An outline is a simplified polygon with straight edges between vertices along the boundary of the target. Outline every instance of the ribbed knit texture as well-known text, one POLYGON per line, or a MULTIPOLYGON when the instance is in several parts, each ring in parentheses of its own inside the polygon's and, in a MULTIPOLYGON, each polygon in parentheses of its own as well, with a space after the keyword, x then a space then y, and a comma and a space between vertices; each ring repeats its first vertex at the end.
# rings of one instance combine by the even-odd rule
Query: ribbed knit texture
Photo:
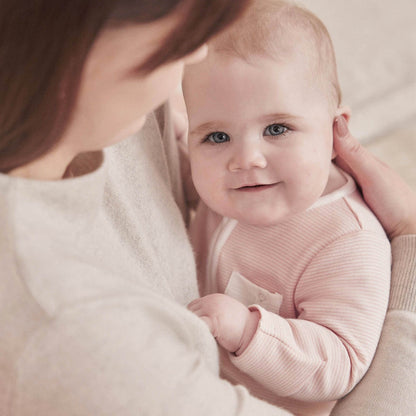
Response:
POLYGON ((363 379, 349 395, 339 401, 330 416, 407 416, 416 415, 416 400, 415 396, 416 388, 416 330, 415 295, 414 290, 416 277, 415 270, 416 248, 416 235, 396 237, 392 242, 393 252, 392 293, 389 309, 384 323, 382 335, 377 350, 376 355, 369 370, 363 379), (392 303, 398 306, 393 308, 392 303), (405 309, 407 304, 409 309, 405 309))
POLYGON ((390 297, 389 308, 393 310, 395 309, 416 312, 416 235, 407 235, 395 238, 392 242, 393 266, 393 273, 395 278, 392 282, 390 297), (413 276, 413 279, 409 279, 409 276, 413 276))
POLYGON ((325 196, 323 201, 304 213, 298 214, 272 227, 258 227, 237 223, 224 243, 213 248, 221 255, 208 256, 207 249, 222 219, 201 203, 191 228, 191 238, 196 251, 201 289, 205 295, 207 287, 216 287, 219 292, 232 295, 246 304, 252 303, 262 314, 257 332, 243 354, 237 357, 222 351, 222 374, 234 383, 241 383, 257 396, 302 415, 322 415, 329 414, 333 401, 345 395, 356 385, 370 365, 378 342, 387 307, 390 278, 390 245, 381 226, 362 200, 357 191, 345 194, 338 190, 335 198, 325 196), (208 259, 218 259, 218 264, 206 264, 208 259), (207 284, 212 279, 216 284, 207 284))

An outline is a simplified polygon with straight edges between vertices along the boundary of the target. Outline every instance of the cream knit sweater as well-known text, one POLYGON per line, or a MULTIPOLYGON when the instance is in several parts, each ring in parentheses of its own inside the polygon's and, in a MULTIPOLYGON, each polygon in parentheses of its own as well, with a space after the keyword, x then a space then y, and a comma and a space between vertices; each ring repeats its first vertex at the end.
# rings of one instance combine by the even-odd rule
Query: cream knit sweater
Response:
POLYGON ((194 415, 283 414, 252 397, 242 388, 235 388, 218 378, 218 362, 216 346, 207 328, 183 306, 197 296, 195 266, 180 207, 184 207, 179 178, 176 149, 169 130, 161 131, 167 113, 161 111, 151 116, 140 134, 106 150, 102 165, 90 174, 57 182, 41 182, 0 175, 0 416, 194 415))
MULTIPOLYGON (((50 416, 239 415, 284 415, 289 414, 249 396, 244 388, 232 386, 218 377, 217 348, 205 326, 182 306, 196 296, 195 267, 183 220, 183 199, 180 185, 176 151, 169 130, 160 130, 167 113, 159 112, 150 118, 141 133, 105 151, 104 161, 98 169, 81 177, 55 182, 39 182, 0 175, 0 416, 50 416)), ((413 397, 409 389, 414 381, 416 353, 411 337, 416 331, 413 299, 406 303, 406 290, 398 294, 396 301, 412 310, 388 314, 384 347, 374 368, 375 378, 367 387, 363 384, 364 393, 353 394, 346 410, 339 410, 338 415, 352 415, 351 409, 358 409, 356 414, 410 415, 413 397), (401 397, 387 402, 391 409, 383 413, 373 413, 369 391, 385 400, 397 382, 401 397), (385 365, 390 365, 400 353, 402 357, 384 382, 385 365), (366 407, 370 413, 362 413, 360 407, 366 407)), ((395 245, 402 263, 396 273, 406 285, 414 277, 416 241, 411 238, 395 245)))

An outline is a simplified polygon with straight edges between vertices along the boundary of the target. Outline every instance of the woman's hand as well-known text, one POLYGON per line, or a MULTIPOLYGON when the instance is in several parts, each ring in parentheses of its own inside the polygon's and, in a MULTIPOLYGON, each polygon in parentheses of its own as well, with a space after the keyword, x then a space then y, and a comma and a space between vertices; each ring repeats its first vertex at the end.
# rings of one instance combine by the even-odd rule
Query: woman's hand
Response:
POLYGON ((337 154, 336 163, 343 169, 352 175, 361 188, 364 198, 383 226, 391 241, 396 236, 410 234, 416 234, 416 193, 389 167, 374 156, 365 148, 350 134, 345 119, 341 116, 334 121, 334 148, 337 154))
POLYGON ((244 351, 250 342, 256 331, 260 317, 260 313, 256 310, 251 311, 244 305, 235 299, 227 295, 216 293, 199 298, 193 301, 188 305, 188 309, 201 318, 208 326, 212 334, 220 345, 228 351, 239 355, 244 351))

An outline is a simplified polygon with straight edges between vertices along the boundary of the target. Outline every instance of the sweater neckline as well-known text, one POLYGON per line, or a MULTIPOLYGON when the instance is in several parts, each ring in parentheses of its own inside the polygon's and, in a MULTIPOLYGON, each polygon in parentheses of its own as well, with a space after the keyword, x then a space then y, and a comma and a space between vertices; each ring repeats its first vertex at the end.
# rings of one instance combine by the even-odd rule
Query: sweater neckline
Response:
MULTIPOLYGON (((39 180, 17 177, 4 174, 0 174, 0 199, 4 198, 11 211, 12 215, 19 219, 22 214, 29 217, 43 212, 43 220, 48 221, 48 216, 56 220, 55 216, 64 217, 73 224, 77 224, 83 228, 96 215, 102 204, 104 192, 106 165, 104 152, 97 152, 94 169, 78 176, 53 181, 39 180)), ((85 166, 80 168, 78 172, 86 172, 85 166)))

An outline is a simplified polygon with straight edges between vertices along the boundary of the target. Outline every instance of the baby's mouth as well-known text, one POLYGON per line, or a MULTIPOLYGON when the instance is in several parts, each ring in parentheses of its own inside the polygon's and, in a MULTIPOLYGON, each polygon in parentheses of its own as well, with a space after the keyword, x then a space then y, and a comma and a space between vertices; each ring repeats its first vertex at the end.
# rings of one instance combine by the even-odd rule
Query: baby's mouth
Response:
POLYGON ((279 183, 277 182, 278 183, 264 184, 260 184, 246 185, 235 189, 238 191, 249 192, 254 191, 252 192, 259 191, 270 189, 277 185, 279 183))

